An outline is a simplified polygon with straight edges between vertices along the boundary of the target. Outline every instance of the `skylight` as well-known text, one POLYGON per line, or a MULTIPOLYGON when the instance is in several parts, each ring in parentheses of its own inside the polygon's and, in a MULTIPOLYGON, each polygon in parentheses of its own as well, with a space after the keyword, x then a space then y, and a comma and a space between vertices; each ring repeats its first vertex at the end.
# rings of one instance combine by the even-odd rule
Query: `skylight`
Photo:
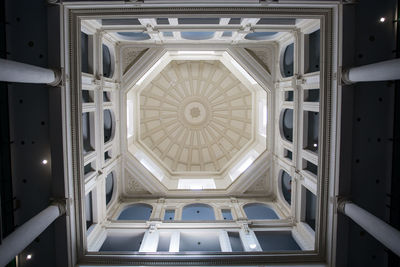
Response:
POLYGON ((151 67, 137 82, 136 85, 141 85, 143 81, 147 78, 150 73, 151 73, 161 64, 162 60, 161 59, 159 60, 152 66, 151 67))
POLYGON ((133 130, 134 125, 133 120, 134 108, 133 101, 129 99, 127 101, 127 137, 129 138, 133 136, 134 128, 133 130))
POLYGON ((230 177, 232 181, 234 181, 250 166, 259 155, 259 154, 256 150, 252 150, 235 165, 229 172, 229 177, 230 177))
POLYGON ((214 55, 215 53, 215 51, 178 51, 178 54, 181 55, 193 55, 193 54, 197 55, 201 54, 214 55))
POLYGON ((248 79, 249 82, 253 85, 257 84, 257 83, 248 73, 242 66, 238 64, 236 60, 232 59, 230 61, 240 72, 246 79, 248 79))
POLYGON ((145 168, 149 171, 160 181, 162 181, 164 177, 164 175, 161 169, 148 157, 142 152, 141 151, 137 151, 135 154, 135 156, 145 168))
POLYGON ((215 184, 214 179, 179 179, 178 188, 179 189, 199 190, 208 189, 216 189, 216 185, 215 184))
POLYGON ((260 135, 264 137, 266 137, 267 116, 267 110, 266 103, 266 99, 264 98, 265 99, 261 99, 260 98, 258 107, 259 111, 259 123, 258 130, 260 135))

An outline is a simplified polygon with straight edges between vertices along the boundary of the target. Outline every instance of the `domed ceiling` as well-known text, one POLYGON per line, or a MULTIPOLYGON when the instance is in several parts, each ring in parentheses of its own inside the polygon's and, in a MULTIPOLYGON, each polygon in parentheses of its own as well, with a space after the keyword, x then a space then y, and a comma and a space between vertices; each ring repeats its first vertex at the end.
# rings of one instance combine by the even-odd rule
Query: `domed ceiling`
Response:
POLYGON ((222 171, 233 158, 252 139, 252 94, 219 60, 172 60, 140 93, 140 128, 139 139, 159 160, 171 173, 192 172, 204 172, 217 173, 222 171))
MULTIPOLYGON (((154 188, 159 188, 161 194, 173 194, 173 190, 223 190, 224 193, 241 185, 230 187, 237 180, 246 179, 244 173, 251 164, 260 158, 265 157, 267 124, 267 93, 238 62, 225 50, 213 51, 152 51, 148 50, 125 75, 129 79, 125 81, 126 94, 127 130, 127 150, 126 165, 133 177, 141 181, 150 192, 154 188), (157 61, 149 61, 157 55, 157 61)), ((259 176, 252 176, 253 181, 259 176)))

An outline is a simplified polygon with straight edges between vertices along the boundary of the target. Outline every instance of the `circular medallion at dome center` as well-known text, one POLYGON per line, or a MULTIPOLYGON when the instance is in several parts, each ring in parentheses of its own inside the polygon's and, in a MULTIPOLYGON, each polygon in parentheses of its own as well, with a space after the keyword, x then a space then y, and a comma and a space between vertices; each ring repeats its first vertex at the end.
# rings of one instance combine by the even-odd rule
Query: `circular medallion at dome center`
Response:
POLYGON ((181 105, 179 111, 180 120, 185 126, 189 127, 204 127, 208 123, 210 116, 210 109, 207 103, 203 99, 199 98, 193 98, 191 97, 184 100, 181 105))

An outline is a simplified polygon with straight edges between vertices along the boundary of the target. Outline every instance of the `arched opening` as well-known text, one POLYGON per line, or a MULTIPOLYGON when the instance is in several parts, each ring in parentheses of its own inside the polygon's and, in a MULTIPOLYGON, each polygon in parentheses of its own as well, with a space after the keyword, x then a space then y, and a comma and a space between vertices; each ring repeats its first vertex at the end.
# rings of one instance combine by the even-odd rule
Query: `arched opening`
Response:
POLYGON ((183 39, 190 40, 205 40, 213 38, 214 34, 214 32, 181 32, 181 36, 183 39))
POLYGON ((302 217, 304 218, 304 222, 306 222, 315 232, 316 226, 317 206, 317 196, 307 188, 303 186, 302 187, 302 193, 304 197, 305 195, 305 203, 301 203, 304 207, 302 217))
POLYGON ((109 91, 103 91, 103 102, 111 102, 111 92, 109 91))
POLYGON ((178 18, 178 24, 194 25, 199 24, 218 24, 220 23, 220 19, 218 18, 212 18, 198 17, 194 17, 192 18, 178 18))
POLYGON ((289 77, 293 76, 294 72, 294 44, 292 43, 287 46, 284 51, 281 63, 281 73, 282 77, 289 77))
POLYGON ((263 251, 282 251, 301 250, 295 239, 290 231, 256 231, 254 232, 261 247, 263 251))
POLYGON ((123 39, 129 40, 140 41, 145 40, 149 40, 151 38, 149 34, 141 32, 118 32, 117 34, 123 37, 123 39))
POLYGON ((86 112, 82 114, 82 125, 83 145, 83 154, 85 155, 89 153, 94 150, 95 145, 94 143, 94 139, 93 135, 94 135, 93 131, 94 127, 94 114, 92 113, 86 112))
POLYGON ((260 203, 253 203, 249 204, 246 204, 243 208, 245 212, 248 219, 279 219, 279 218, 273 209, 264 204, 260 203))
POLYGON ((254 41, 261 40, 267 40, 272 38, 278 32, 254 32, 252 33, 248 33, 244 38, 248 40, 256 40, 254 41))
POLYGON ((94 91, 92 90, 82 90, 82 103, 92 103, 94 102, 93 98, 94 100, 94 91))
POLYGON ((89 73, 89 36, 83 32, 81 32, 81 72, 88 73, 89 73))
POLYGON ((307 45, 305 45, 305 53, 306 57, 304 59, 304 65, 305 73, 309 73, 319 71, 320 69, 320 30, 318 30, 304 36, 305 39, 308 40, 307 45))
POLYGON ((113 111, 107 109, 103 111, 104 130, 104 143, 106 143, 112 139, 113 132, 113 128, 114 122, 113 117, 111 112, 113 111))
POLYGON ((204 204, 197 203, 195 204, 191 204, 184 207, 182 213, 182 220, 215 220, 215 216, 213 208, 211 206, 204 204))
POLYGON ((111 78, 113 73, 112 66, 112 59, 111 54, 109 48, 105 45, 103 43, 102 48, 103 67, 103 76, 107 78, 111 78))
POLYGON ((165 211, 164 217, 164 221, 173 221, 175 218, 175 210, 173 209, 169 209, 165 211))
POLYGON ((318 151, 319 141, 319 112, 305 111, 304 114, 303 121, 304 125, 303 130, 304 128, 304 136, 306 137, 305 142, 303 146, 305 149, 310 150, 315 152, 318 151))
POLYGON ((143 204, 139 203, 141 204, 134 204, 126 207, 120 214, 118 218, 118 220, 149 220, 152 212, 152 206, 147 204, 143 204))
POLYGON ((221 252, 221 247, 219 239, 218 233, 212 232, 213 231, 207 232, 181 231, 180 235, 179 246, 179 252, 185 252, 200 251, 209 252, 213 251, 216 252, 221 252))
POLYGON ((106 202, 106 206, 111 200, 113 195, 114 187, 114 173, 112 172, 110 172, 107 176, 105 180, 105 186, 106 202))
POLYGON ((291 192, 292 178, 286 171, 282 171, 281 176, 281 188, 282 194, 284 198, 289 205, 291 204, 291 192))
POLYGON ((286 109, 281 112, 283 112, 281 118, 280 122, 281 134, 282 138, 290 142, 293 142, 293 110, 291 109, 286 109))
POLYGON ((94 222, 93 209, 93 200, 92 191, 85 196, 85 208, 86 226, 86 230, 87 230, 92 226, 94 222))
POLYGON ((112 251, 125 252, 139 251, 145 232, 140 230, 132 230, 134 231, 125 232, 111 231, 107 233, 107 236, 102 245, 99 251, 112 251))

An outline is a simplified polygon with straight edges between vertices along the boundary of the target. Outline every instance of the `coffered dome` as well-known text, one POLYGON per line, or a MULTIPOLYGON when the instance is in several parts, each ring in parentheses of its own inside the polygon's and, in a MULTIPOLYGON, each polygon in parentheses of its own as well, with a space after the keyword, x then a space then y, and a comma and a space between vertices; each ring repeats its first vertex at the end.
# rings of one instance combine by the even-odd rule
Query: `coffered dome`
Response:
POLYGON ((252 94, 220 61, 216 60, 173 60, 140 92, 140 129, 139 140, 152 151, 170 172, 222 172, 227 164, 252 138, 252 94))

